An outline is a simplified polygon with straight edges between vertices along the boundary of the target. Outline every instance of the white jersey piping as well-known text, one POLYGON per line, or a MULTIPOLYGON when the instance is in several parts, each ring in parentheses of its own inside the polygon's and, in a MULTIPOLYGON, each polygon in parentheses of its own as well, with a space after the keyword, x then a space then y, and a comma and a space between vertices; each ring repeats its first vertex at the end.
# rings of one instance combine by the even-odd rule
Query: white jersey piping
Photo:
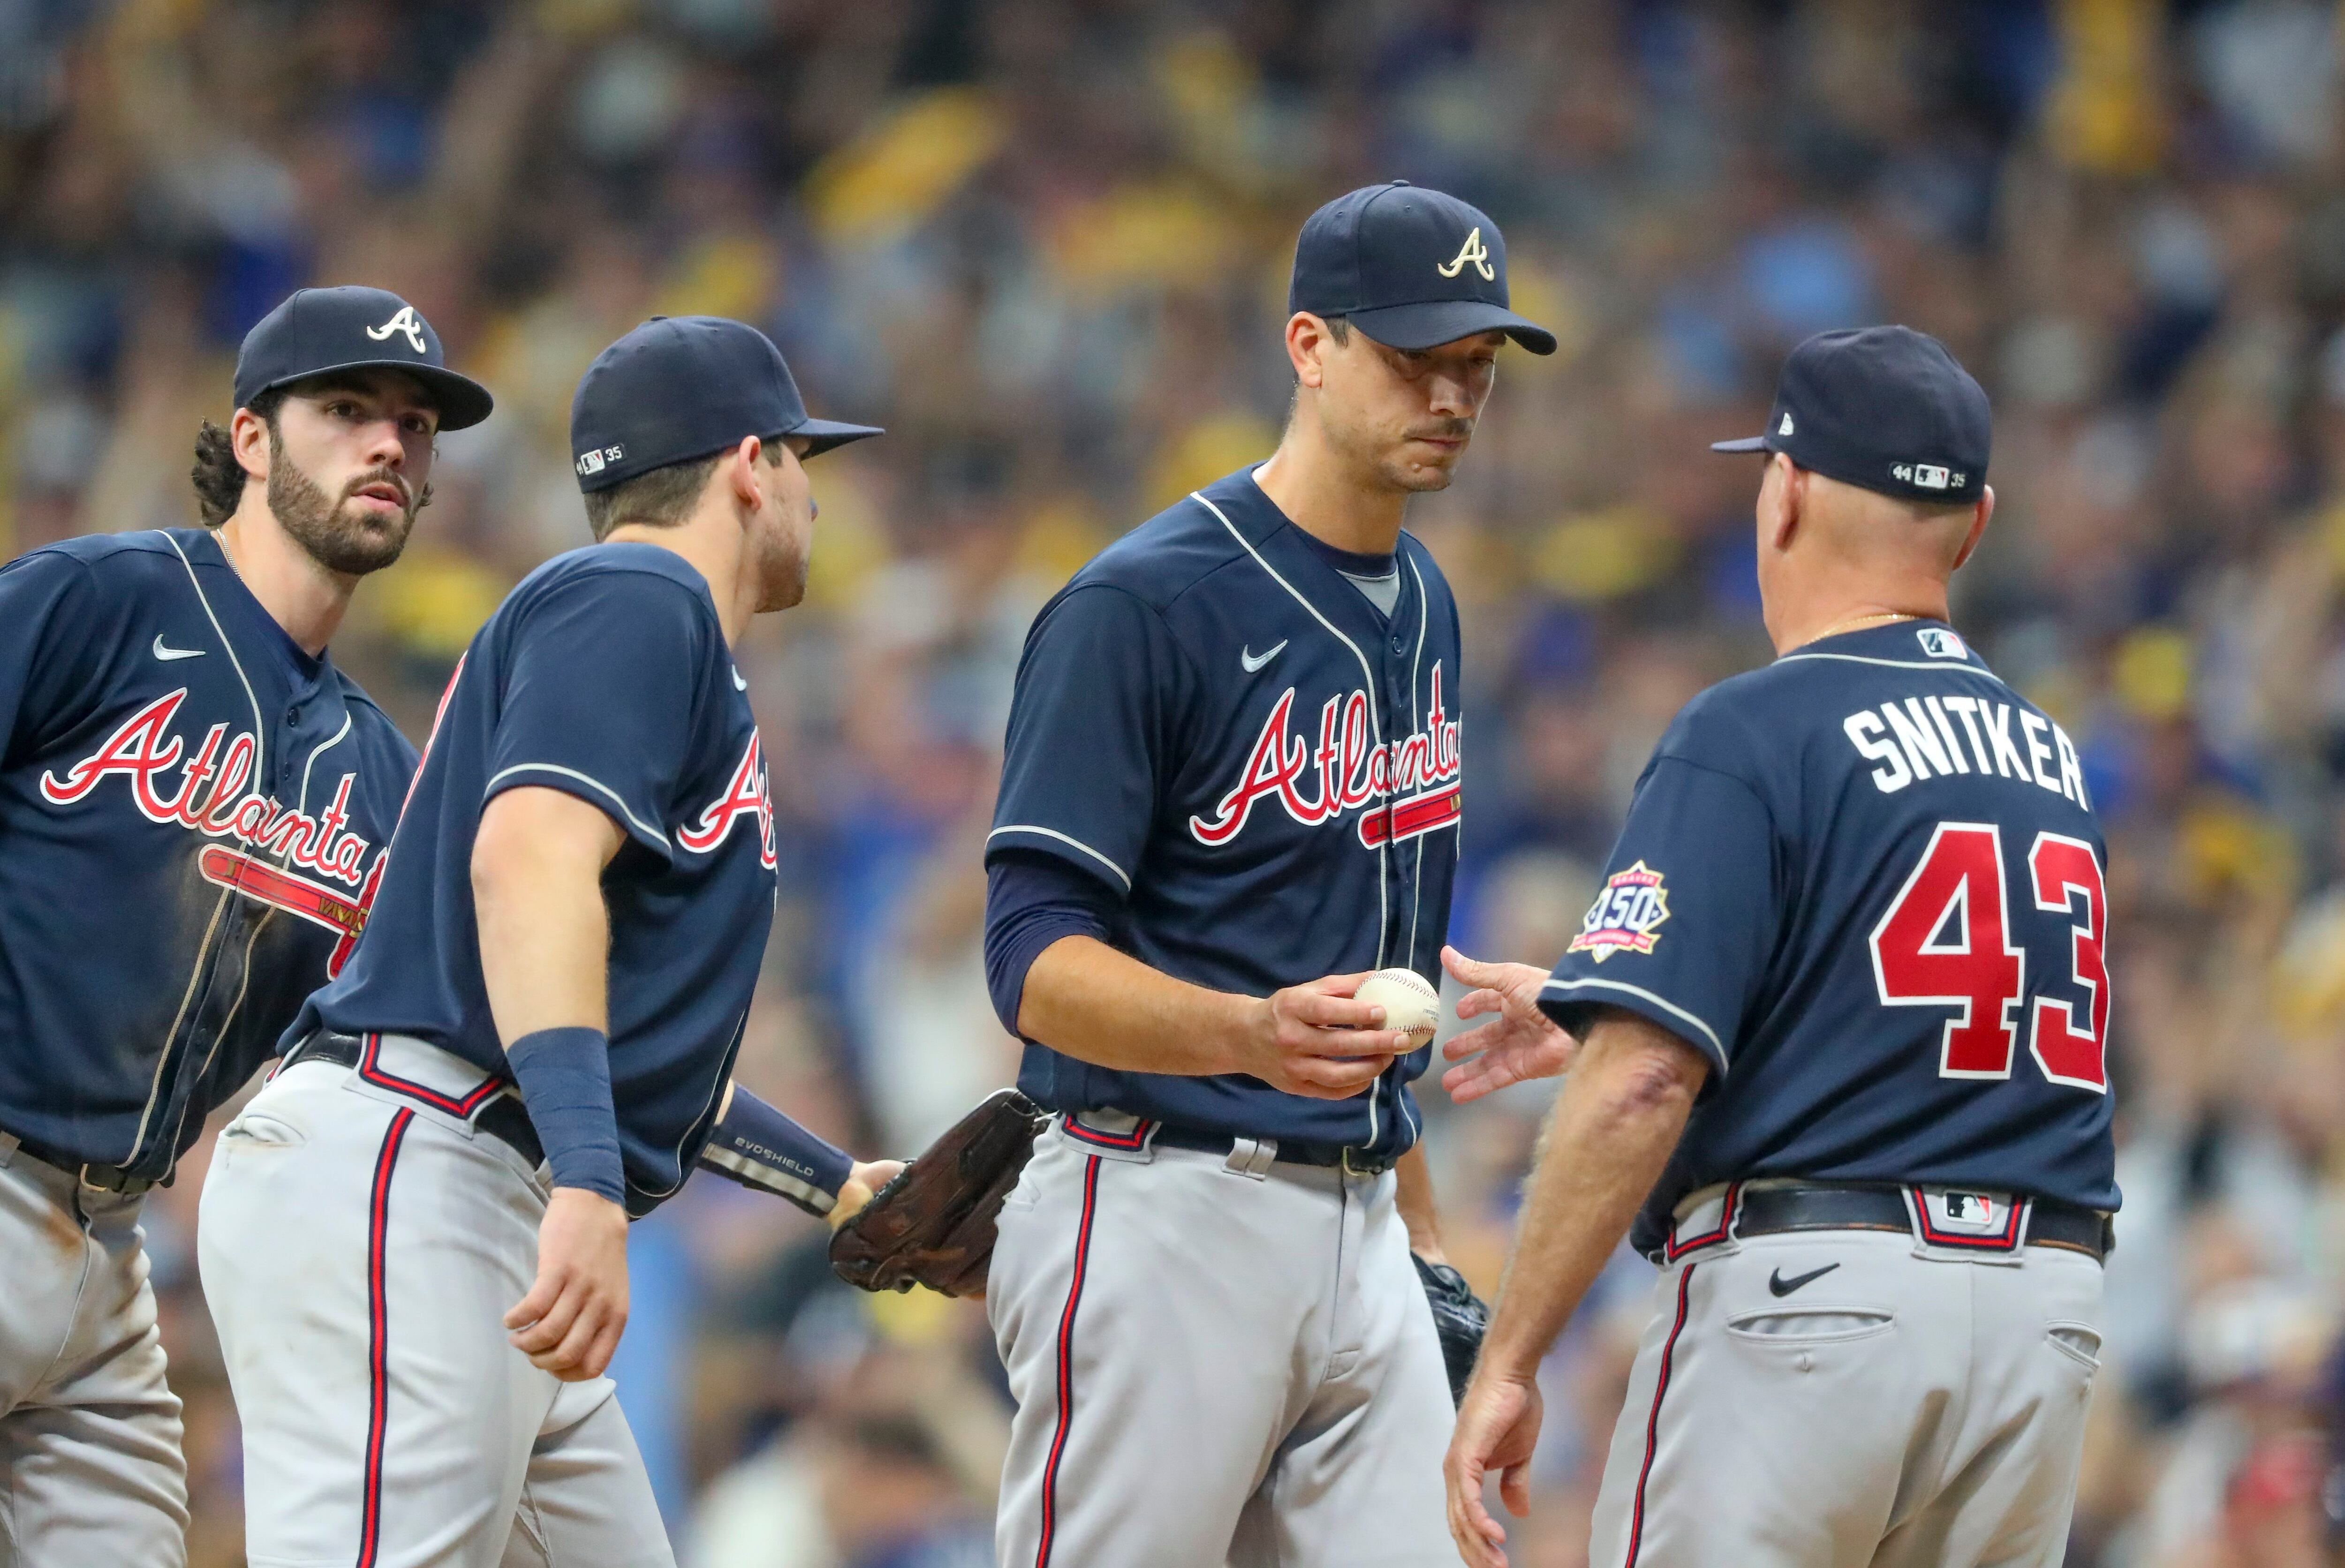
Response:
POLYGON ((670 843, 665 833, 645 824, 635 815, 618 794, 602 782, 580 771, 553 764, 521 764, 505 768, 491 778, 483 787, 484 797, 504 780, 518 774, 543 773, 569 778, 589 785, 612 802, 627 823, 666 847, 670 843))
POLYGON ((1006 824, 991 830, 987 836, 988 845, 994 838, 1006 834, 1030 834, 1049 838, 1067 845, 1091 857, 1111 871, 1129 891, 1132 888, 1132 879, 1110 858, 1097 850, 1062 832, 1036 824, 1006 824))
MULTIPOLYGON (((223 888, 208 926, 178 1008, 164 1039, 150 1087, 127 1160, 137 1158, 144 1145, 170 1057, 171 1045, 184 1025, 222 915, 234 898, 233 890, 223 888)), ((231 640, 228 637, 190 561, 176 539, 166 531, 162 535, 180 561, 199 603, 229 659, 247 694, 254 718, 254 780, 266 781, 266 729, 256 695, 231 640)))
MULTIPOLYGON (((1193 498, 1217 519, 1268 576, 1306 610, 1318 622, 1352 652, 1361 666, 1371 712, 1372 743, 1380 749, 1386 744, 1382 732, 1376 673, 1356 643, 1333 624, 1310 600, 1282 577, 1220 508, 1198 491, 1191 492, 1193 498)), ((1389 920, 1389 835, 1379 846, 1379 926, 1376 968, 1384 968, 1389 920)), ((1365 1147, 1373 1147, 1376 1141, 1380 1122, 1376 1094, 1368 1095, 1370 1129, 1365 1147)))
POLYGON ((1688 1010, 1645 988, 1626 983, 1593 978, 1567 981, 1550 978, 1541 988, 1546 991, 1566 991, 1587 988, 1601 988, 1634 996, 1651 1003, 1698 1029, 1715 1049, 1722 1073, 1725 1064, 1725 1054, 1719 1036, 1708 1024, 1688 1010))

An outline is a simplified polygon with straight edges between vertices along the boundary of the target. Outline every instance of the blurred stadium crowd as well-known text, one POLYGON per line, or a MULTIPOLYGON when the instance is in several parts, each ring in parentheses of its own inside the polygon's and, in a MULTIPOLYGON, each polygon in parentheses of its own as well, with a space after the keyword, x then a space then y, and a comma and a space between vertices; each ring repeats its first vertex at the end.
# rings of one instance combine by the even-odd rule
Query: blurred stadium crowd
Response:
MULTIPOLYGON (((1288 389, 1276 340, 1294 229, 1315 204, 1396 175, 1473 199, 1505 225, 1518 308, 1565 340, 1552 362, 1511 353, 1459 484, 1414 513, 1466 606, 1472 804, 1455 935, 1472 952, 1546 963, 1566 945, 1650 744, 1703 683, 1763 659, 1749 533, 1755 467, 1701 449, 1757 427, 1782 350, 1814 329, 1898 319, 1944 337, 1996 396, 1998 520, 1956 602, 1963 632, 2077 737, 2111 836, 2124 1213, 2110 1272, 2111 1330, 2070 1562, 2112 1568, 2295 1568, 2325 1561, 2345 1196, 2345 180, 2337 5, 2299 0, 0 0, 0 558, 76 532, 193 523, 187 472, 198 419, 225 419, 233 345, 291 287, 361 280, 405 293, 500 401, 488 425, 449 438, 409 557, 363 590, 335 655, 417 736, 455 656, 503 591, 538 560, 587 540, 563 439, 572 386, 594 351, 651 312, 710 311, 765 324, 821 408, 891 431, 823 462, 812 598, 745 648, 782 827, 785 891, 743 1077, 860 1151, 905 1154, 1015 1067, 982 987, 980 855, 1013 665, 1030 613, 1089 552, 1189 488, 1269 450, 1288 389)), ((814 1222, 722 1183, 697 1183, 635 1235, 635 1316, 615 1374, 694 1568, 932 1568, 991 1563, 989 1520, 1006 1413, 981 1311, 928 1298, 860 1299, 828 1281, 814 1222)), ((1574 1564, 1651 1270, 1625 1256, 1554 1357, 1538 1509, 1516 1560, 1574 1564)), ((148 1209, 176 1381, 187 1397, 201 1568, 239 1561, 236 1426, 191 1265, 200 1153, 148 1209)), ((1489 1290, 1544 1094, 1528 1086, 1468 1115, 1426 1098, 1452 1255, 1489 1290)))

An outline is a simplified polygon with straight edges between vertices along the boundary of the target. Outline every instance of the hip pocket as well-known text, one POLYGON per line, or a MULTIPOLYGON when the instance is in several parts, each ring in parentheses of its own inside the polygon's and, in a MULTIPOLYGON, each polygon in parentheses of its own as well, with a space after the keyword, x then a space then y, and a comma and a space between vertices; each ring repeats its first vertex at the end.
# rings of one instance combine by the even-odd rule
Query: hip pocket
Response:
POLYGON ((2056 1351, 2082 1366, 2088 1371, 2096 1371, 2100 1367, 2099 1353, 2102 1339, 2098 1330, 2086 1324, 2070 1321, 2056 1321, 2046 1328, 2046 1342, 2056 1351))
POLYGON ((1893 1329, 1895 1316, 1885 1309, 1821 1304, 1792 1309, 1761 1309, 1739 1314, 1728 1320, 1728 1333, 1735 1339, 1754 1345, 1811 1345, 1865 1340, 1893 1329))
POLYGON ((307 1142, 307 1134, 292 1123, 269 1111, 249 1108, 223 1129, 220 1138, 224 1149, 255 1149, 298 1147, 307 1142))

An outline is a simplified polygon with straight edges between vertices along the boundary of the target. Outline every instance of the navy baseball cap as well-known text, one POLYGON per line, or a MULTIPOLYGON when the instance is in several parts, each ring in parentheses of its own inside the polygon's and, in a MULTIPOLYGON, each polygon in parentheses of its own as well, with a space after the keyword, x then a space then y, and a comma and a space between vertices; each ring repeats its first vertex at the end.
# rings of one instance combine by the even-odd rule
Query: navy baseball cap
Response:
POLYGON ((449 431, 481 423, 492 413, 494 402, 485 387, 445 367, 441 340, 423 315, 394 293, 360 285, 299 289, 257 323, 242 340, 234 378, 236 406, 249 407, 264 393, 320 374, 372 368, 390 368, 406 371, 425 385, 441 415, 439 429, 449 431))
POLYGON ((1503 241, 1497 226, 1477 208, 1444 193, 1396 181, 1355 190, 1324 206, 1304 223, 1298 243, 1289 292, 1289 311, 1346 319, 1372 339, 1398 349, 1423 349, 1494 329, 1502 331, 1535 354, 1553 354, 1558 344, 1554 335, 1510 310, 1503 241))
POLYGON ((653 317, 604 350, 588 368, 574 398, 571 430, 575 471, 584 492, 604 491, 645 472, 729 449, 746 437, 802 436, 811 442, 807 457, 883 431, 879 428, 810 418, 779 349, 758 329, 726 318, 653 317))
POLYGON ((1766 434, 1711 445, 1720 452, 1782 451, 1802 469, 1898 499, 1924 502, 1968 502, 1983 494, 1991 451, 1991 414, 1985 391, 1937 339, 1901 325, 1821 332, 1795 347, 1783 367, 1766 434))

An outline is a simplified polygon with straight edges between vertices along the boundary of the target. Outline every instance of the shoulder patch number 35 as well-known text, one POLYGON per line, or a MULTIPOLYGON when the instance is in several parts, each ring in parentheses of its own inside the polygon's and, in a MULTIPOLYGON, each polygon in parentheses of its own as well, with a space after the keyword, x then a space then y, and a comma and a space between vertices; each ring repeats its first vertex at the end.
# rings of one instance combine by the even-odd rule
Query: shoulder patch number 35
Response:
POLYGON ((2105 1040, 2111 995, 2104 947, 2107 907, 2102 869, 2089 845, 2049 831, 2038 834, 2027 856, 2027 887, 2035 910, 2064 916, 2070 927, 2069 1000, 2039 995, 2025 1016, 2026 949, 2014 941, 2001 835, 1992 824, 1940 823, 1916 866, 1870 936, 1871 952, 1879 997, 1884 1006, 1951 1007, 1942 1036, 1940 1077, 2006 1080, 2012 1074, 2018 1033, 2025 1027, 2035 1065, 2049 1082, 2106 1093, 2105 1040))

